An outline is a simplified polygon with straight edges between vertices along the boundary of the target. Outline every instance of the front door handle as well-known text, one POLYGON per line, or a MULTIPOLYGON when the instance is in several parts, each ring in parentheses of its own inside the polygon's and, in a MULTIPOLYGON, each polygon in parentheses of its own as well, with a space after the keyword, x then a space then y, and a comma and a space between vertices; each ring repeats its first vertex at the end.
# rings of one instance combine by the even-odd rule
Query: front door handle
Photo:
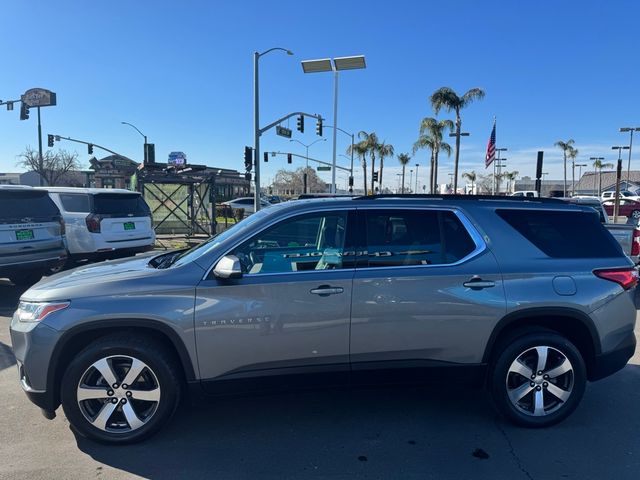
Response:
POLYGON ((469 288, 474 290, 478 290, 486 288, 490 288, 495 286, 495 282, 482 280, 480 277, 474 277, 463 284, 464 287, 469 288))
POLYGON ((341 287, 332 287, 328 285, 322 285, 317 288, 311 289, 309 293, 324 296, 328 296, 334 294, 338 294, 343 293, 344 289, 341 287))

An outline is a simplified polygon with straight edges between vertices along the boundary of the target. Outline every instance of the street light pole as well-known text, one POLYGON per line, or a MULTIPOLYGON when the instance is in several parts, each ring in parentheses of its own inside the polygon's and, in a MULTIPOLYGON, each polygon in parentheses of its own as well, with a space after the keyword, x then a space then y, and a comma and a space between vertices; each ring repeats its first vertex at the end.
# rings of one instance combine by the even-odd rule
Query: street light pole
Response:
POLYGON ((308 145, 296 139, 290 139, 290 142, 296 142, 300 144, 305 147, 306 151, 306 164, 305 171, 303 177, 303 184, 304 182, 303 189, 305 194, 309 193, 307 187, 307 171, 309 167, 308 160, 309 162, 309 147, 321 141, 327 141, 323 138, 320 138, 308 145))
MULTIPOLYGON (((500 164, 501 160, 500 156, 501 152, 508 151, 508 149, 506 148, 496 148, 497 155, 497 159, 495 161, 494 159, 493 170, 492 195, 496 195, 496 185, 498 185, 498 189, 499 191, 499 186, 497 183, 496 171, 498 164, 500 164)), ((498 176, 500 174, 499 170, 498 172, 498 176)))
POLYGON ((261 53, 257 52, 254 52, 254 153, 254 208, 255 212, 259 211, 261 206, 260 195, 260 140, 259 111, 259 61, 260 57, 277 50, 283 51, 288 55, 293 55, 293 52, 287 49, 279 47, 274 47, 261 53))
MULTIPOLYGON (((456 132, 450 133, 449 136, 452 137, 456 137, 456 150, 459 156, 460 144, 460 137, 465 136, 469 136, 470 134, 466 132, 459 132, 460 127, 461 126, 457 125, 456 132)), ((455 171, 453 175, 453 193, 455 194, 457 193, 458 167, 458 158, 456 158, 456 163, 454 169, 455 171)))
POLYGON ((627 189, 630 181, 630 167, 632 150, 633 136, 634 131, 640 131, 640 127, 623 127, 618 130, 622 133, 629 132, 630 132, 629 156, 628 158, 627 181, 627 189))
POLYGON ((581 178, 581 169, 584 165, 586 168, 587 164, 575 164, 575 166, 579 168, 578 183, 580 182, 581 178))
POLYGON ((43 170, 43 149, 42 144, 41 121, 41 115, 40 111, 41 109, 39 105, 37 108, 38 126, 37 124, 38 130, 39 156, 39 182, 40 186, 43 186, 43 178, 42 174, 43 170))
POLYGON ((144 165, 146 166, 148 162, 147 141, 147 136, 142 133, 136 126, 128 122, 126 122, 122 121, 121 124, 129 125, 130 126, 136 130, 144 139, 143 156, 144 161, 144 165))
POLYGON ((410 177, 409 186, 413 185, 412 184, 413 174, 413 169, 410 169, 410 177))
POLYGON ((630 146, 613 146, 611 150, 618 150, 619 154, 617 165, 616 174, 615 194, 614 201, 614 223, 616 223, 619 210, 620 181, 622 168, 622 161, 621 154, 622 150, 630 150, 630 146))
MULTIPOLYGON (((336 166, 337 144, 337 128, 334 128, 333 131, 333 142, 332 165, 332 180, 330 192, 335 194, 336 190, 336 166)), ((334 103, 333 107, 334 111, 333 120, 333 124, 337 127, 338 96, 338 70, 334 68, 334 103)))
POLYGON ((416 181, 415 183, 416 185, 415 190, 417 194, 419 192, 418 187, 418 176, 419 166, 421 166, 417 163, 415 164, 416 168, 416 181))

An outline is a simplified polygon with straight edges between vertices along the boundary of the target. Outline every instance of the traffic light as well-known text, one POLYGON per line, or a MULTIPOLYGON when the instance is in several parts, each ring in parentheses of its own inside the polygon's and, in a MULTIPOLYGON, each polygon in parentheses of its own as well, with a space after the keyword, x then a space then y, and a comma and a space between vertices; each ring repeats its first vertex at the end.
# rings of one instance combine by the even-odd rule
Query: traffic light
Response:
POLYGON ((245 146, 244 153, 244 157, 245 171, 250 172, 252 168, 253 162, 253 158, 252 160, 253 155, 252 148, 248 146, 245 146))
POLYGON ((23 102, 21 102, 21 107, 20 120, 25 120, 29 119, 29 107, 23 102))
POLYGON ((353 187, 354 183, 354 179, 353 176, 350 176, 348 180, 348 185, 351 187, 353 187))
POLYGON ((88 144, 88 154, 93 154, 93 146, 92 144, 88 144))
POLYGON ((304 133, 304 115, 299 115, 297 118, 297 130, 301 132, 302 133, 304 133))
POLYGON ((319 117, 317 121, 316 128, 316 133, 318 136, 322 136, 323 134, 323 122, 322 117, 319 117))
POLYGON ((245 174, 245 180, 250 182, 252 178, 252 177, 251 173, 247 172, 245 174))
POLYGON ((14 102, 10 101, 6 103, 6 107, 7 111, 12 111, 14 108, 14 102))
POLYGON ((268 162, 268 152, 264 152, 263 156, 264 160, 264 162, 268 162))
POLYGON ((48 134, 48 147, 54 147, 54 135, 50 134, 48 134))
POLYGON ((374 172, 373 173, 373 180, 374 182, 378 182, 378 172, 376 171, 374 172))
POLYGON ((292 163, 292 155, 293 154, 289 153, 287 155, 287 163, 290 164, 292 163))

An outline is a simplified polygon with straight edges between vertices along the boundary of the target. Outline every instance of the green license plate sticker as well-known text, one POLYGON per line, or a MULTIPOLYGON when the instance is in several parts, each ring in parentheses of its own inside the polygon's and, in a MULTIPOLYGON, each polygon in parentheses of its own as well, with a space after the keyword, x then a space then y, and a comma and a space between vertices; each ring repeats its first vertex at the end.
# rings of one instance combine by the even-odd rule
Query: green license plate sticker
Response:
POLYGON ((134 230, 135 228, 135 223, 133 222, 125 222, 124 225, 124 230, 134 230))
POLYGON ((34 235, 33 230, 29 229, 27 230, 18 230, 14 233, 16 233, 16 237, 18 241, 30 240, 34 239, 34 235))

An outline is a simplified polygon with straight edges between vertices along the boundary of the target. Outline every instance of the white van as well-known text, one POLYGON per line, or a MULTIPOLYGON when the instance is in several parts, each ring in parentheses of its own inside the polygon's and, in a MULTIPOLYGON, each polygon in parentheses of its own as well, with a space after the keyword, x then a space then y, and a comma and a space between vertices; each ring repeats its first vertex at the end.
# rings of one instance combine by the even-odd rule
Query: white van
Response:
POLYGON ((537 191, 515 191, 509 196, 520 197, 528 197, 535 198, 539 197, 539 195, 537 191))
POLYGON ((153 229, 150 209, 140 193, 122 189, 78 188, 69 187, 39 187, 48 191, 50 197, 58 207, 66 224, 66 238, 70 264, 83 260, 100 260, 130 256, 153 249, 155 241, 155 233, 153 229))

